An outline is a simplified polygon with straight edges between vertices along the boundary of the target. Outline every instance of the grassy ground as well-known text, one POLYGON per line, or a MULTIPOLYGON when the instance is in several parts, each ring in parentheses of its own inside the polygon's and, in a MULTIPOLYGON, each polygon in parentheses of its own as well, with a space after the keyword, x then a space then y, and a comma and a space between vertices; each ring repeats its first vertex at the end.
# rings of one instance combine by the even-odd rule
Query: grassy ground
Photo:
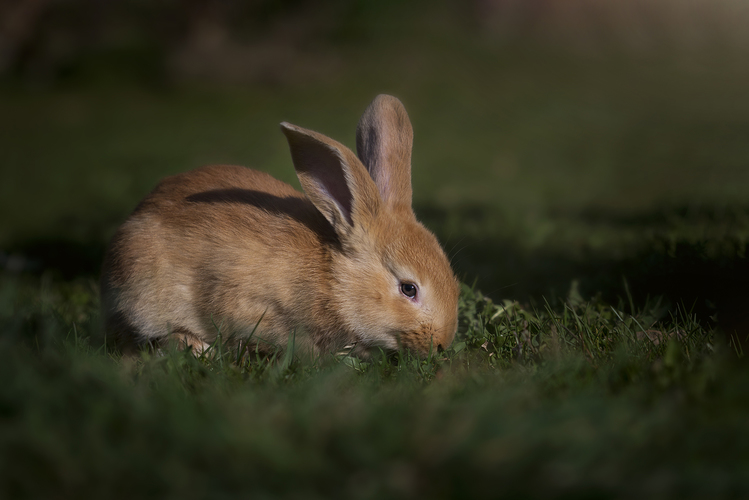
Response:
POLYGON ((725 331, 746 328, 749 165, 749 72, 744 58, 726 53, 647 57, 574 55, 492 44, 437 31, 338 49, 339 66, 309 82, 257 82, 243 86, 195 86, 107 77, 72 78, 41 89, 5 81, 0 91, 0 343, 7 354, 0 373, 0 497, 136 497, 396 498, 509 496, 527 498, 740 498, 749 494, 749 443, 745 429, 749 381, 740 345, 728 345, 725 331), (278 122, 285 120, 320 131, 353 146, 355 122, 371 98, 380 91, 396 94, 407 104, 416 133, 413 168, 416 212, 446 245, 464 286, 459 334, 450 351, 423 361, 402 355, 363 361, 343 356, 303 362, 287 352, 270 359, 237 360, 221 350, 200 359, 175 351, 128 362, 106 349, 98 321, 97 275, 106 241, 136 203, 163 176, 208 163, 236 163, 260 168, 297 185, 278 122))
POLYGON ((749 493, 746 471, 749 446, 745 432, 747 372, 726 345, 682 310, 660 321, 658 307, 630 314, 628 303, 613 307, 572 294, 563 301, 534 311, 509 302, 498 305, 466 286, 461 299, 461 335, 448 352, 422 361, 404 354, 364 361, 344 356, 302 362, 288 352, 269 359, 238 359, 215 345, 214 354, 198 358, 178 350, 128 363, 104 352, 96 325, 97 305, 89 283, 3 281, 2 346, 11 354, 2 366, 0 456, 0 490, 5 497, 145 497, 214 498, 240 495, 266 498, 476 498, 499 494, 532 498, 738 498, 749 493))

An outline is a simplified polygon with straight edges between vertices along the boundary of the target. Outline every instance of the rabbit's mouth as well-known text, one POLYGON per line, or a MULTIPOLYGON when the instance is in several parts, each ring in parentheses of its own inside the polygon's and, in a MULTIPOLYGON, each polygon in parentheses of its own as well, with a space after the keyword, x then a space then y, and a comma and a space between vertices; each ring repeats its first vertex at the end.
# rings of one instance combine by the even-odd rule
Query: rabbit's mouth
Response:
POLYGON ((420 328, 411 331, 401 332, 399 336, 399 348, 407 350, 421 357, 425 357, 442 352, 447 349, 452 342, 453 334, 448 335, 431 325, 421 325, 420 328))

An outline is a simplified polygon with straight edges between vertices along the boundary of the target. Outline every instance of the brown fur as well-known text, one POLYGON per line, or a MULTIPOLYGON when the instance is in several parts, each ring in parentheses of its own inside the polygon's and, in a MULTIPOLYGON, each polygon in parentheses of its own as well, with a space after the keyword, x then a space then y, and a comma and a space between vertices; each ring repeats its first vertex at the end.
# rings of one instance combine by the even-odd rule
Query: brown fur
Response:
POLYGON ((260 321, 252 340, 262 351, 273 346, 284 346, 293 331, 296 345, 316 355, 356 343, 359 354, 377 346, 387 350, 405 347, 422 354, 450 345, 457 327, 458 283, 436 238, 415 219, 411 206, 410 159, 412 136, 410 123, 401 102, 389 96, 378 96, 362 117, 356 136, 361 161, 346 147, 320 134, 283 123, 298 176, 307 196, 264 173, 236 166, 209 166, 165 179, 148 195, 116 233, 105 258, 102 279, 102 300, 107 327, 125 350, 146 343, 160 344, 172 337, 198 350, 211 343, 219 332, 246 339, 260 321), (402 280, 418 284, 417 300, 410 299, 399 291, 402 280))

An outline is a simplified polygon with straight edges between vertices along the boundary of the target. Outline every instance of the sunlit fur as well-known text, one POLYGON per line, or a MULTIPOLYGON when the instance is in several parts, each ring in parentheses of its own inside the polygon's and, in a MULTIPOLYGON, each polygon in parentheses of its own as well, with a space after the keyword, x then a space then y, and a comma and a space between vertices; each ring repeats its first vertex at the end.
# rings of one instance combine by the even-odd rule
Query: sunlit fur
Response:
MULTIPOLYGON (((365 354, 373 348, 393 349, 407 348, 421 354, 449 347, 457 327, 458 283, 436 238, 416 220, 410 206, 410 123, 405 134, 409 165, 394 162, 381 168, 393 170, 378 177, 393 180, 401 176, 399 192, 382 197, 383 189, 353 152, 327 137, 284 123, 298 175, 307 196, 264 173, 237 166, 209 166, 165 179, 145 198, 116 233, 105 258, 102 277, 102 301, 107 328, 125 352, 146 343, 160 345, 171 337, 199 351, 215 340, 219 330, 225 337, 248 338, 258 324, 249 344, 266 352, 294 338, 295 346, 316 355, 356 344, 354 352, 365 354), (327 184, 326 167, 329 163, 338 168, 352 201, 351 207, 330 198, 339 186, 327 184), (401 280, 418 284, 418 294, 413 300, 400 293, 401 280)), ((376 117, 376 132, 396 137, 403 132, 402 122, 405 111, 396 99, 380 95, 361 119, 376 117), (401 122, 387 123, 394 110, 401 122)), ((375 160, 365 155, 362 161, 374 164, 375 160)))

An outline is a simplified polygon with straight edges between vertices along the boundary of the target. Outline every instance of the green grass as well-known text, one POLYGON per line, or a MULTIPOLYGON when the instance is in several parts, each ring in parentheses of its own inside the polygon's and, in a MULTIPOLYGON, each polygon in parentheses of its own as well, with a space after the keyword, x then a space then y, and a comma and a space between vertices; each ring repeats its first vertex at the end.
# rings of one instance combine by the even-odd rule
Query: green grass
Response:
POLYGON ((686 310, 666 317, 658 305, 632 314, 627 303, 613 306, 583 299, 573 290, 565 300, 532 311, 509 301, 500 305, 465 286, 460 300, 460 334, 449 351, 421 360, 404 353, 365 361, 341 356, 303 362, 287 352, 271 358, 237 360, 234 353, 219 348, 199 358, 176 349, 127 362, 103 348, 93 284, 83 281, 69 283, 3 278, 1 323, 6 359, 0 369, 4 383, 0 389, 0 494, 5 497, 148 497, 211 498, 239 495, 274 498, 474 498, 497 495, 529 497, 666 498, 740 497, 749 493, 746 432, 747 372, 720 336, 700 326, 686 310))

